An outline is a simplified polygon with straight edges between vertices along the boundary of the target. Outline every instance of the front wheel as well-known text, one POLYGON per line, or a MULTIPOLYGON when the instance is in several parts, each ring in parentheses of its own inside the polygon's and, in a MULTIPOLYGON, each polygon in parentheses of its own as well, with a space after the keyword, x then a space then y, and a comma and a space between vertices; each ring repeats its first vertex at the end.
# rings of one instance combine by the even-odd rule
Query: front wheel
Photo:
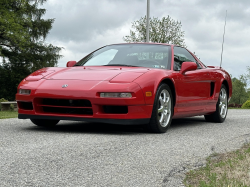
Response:
POLYGON ((214 122, 221 123, 225 121, 227 115, 228 109, 228 97, 227 90, 224 84, 223 86, 222 84, 219 97, 218 101, 216 105, 216 111, 213 113, 209 115, 205 115, 204 118, 205 116, 206 121, 210 122, 214 122))
POLYGON ((29 119, 33 122, 32 123, 38 126, 48 127, 52 127, 56 125, 60 120, 55 120, 41 119, 29 119))
POLYGON ((151 117, 150 121, 148 125, 148 129, 153 132, 158 133, 165 133, 168 129, 170 126, 172 120, 173 110, 173 101, 172 92, 170 88, 167 84, 161 84, 158 89, 156 94, 151 117))

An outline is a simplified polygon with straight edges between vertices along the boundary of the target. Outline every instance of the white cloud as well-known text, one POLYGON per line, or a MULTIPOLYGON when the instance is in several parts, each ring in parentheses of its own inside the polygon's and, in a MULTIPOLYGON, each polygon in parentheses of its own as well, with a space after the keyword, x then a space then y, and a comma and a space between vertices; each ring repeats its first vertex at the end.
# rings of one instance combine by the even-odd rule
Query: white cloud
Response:
MULTIPOLYGON (((151 2, 151 17, 157 17, 161 18, 168 15, 174 19, 182 22, 182 28, 185 32, 185 40, 189 50, 196 53, 205 64, 219 66, 220 62, 221 48, 222 39, 225 15, 225 10, 228 11, 223 60, 223 68, 236 77, 246 72, 246 66, 250 66, 248 59, 250 36, 250 4, 250 0, 211 0, 207 1, 201 0, 192 0, 188 1, 184 0, 155 0, 151 2)), ((131 22, 137 20, 146 14, 146 0, 76 0, 72 1, 66 0, 50 0, 43 5, 48 10, 44 18, 56 18, 53 27, 46 41, 55 45, 64 47, 61 53, 64 57, 59 62, 58 66, 65 66, 68 60, 75 60, 77 61, 92 51, 100 47, 113 43, 119 43, 123 42, 122 37, 129 34, 131 26, 131 22)))

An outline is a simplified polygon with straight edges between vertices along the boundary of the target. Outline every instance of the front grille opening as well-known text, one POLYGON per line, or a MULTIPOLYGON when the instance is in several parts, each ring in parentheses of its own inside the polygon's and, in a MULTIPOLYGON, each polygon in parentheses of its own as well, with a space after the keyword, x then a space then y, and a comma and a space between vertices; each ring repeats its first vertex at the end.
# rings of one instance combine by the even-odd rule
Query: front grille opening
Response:
POLYGON ((103 105, 103 109, 104 113, 111 114, 127 114, 128 112, 128 107, 126 106, 109 106, 105 105, 104 107, 103 105))
POLYGON ((90 107, 92 106, 90 101, 88 100, 78 100, 62 99, 56 99, 46 98, 42 100, 42 104, 44 105, 59 106, 67 106, 84 107, 90 107))
POLYGON ((93 113, 92 108, 71 108, 59 107, 61 108, 57 107, 47 107, 43 106, 43 111, 46 113, 51 113, 66 114, 72 114, 87 115, 93 115, 93 113))
POLYGON ((22 102, 18 101, 18 107, 23 110, 33 110, 33 107, 32 102, 22 102))

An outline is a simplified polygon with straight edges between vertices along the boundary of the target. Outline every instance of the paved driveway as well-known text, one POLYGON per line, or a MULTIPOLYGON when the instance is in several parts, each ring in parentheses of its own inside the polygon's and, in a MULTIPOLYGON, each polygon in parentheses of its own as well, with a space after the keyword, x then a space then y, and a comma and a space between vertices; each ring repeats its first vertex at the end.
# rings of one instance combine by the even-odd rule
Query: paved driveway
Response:
POLYGON ((165 186, 181 186, 181 181, 183 177, 183 173, 190 168, 204 165, 204 159, 212 153, 232 150, 238 148, 246 142, 250 141, 250 110, 234 110, 230 109, 228 115, 227 119, 223 124, 207 123, 202 116, 197 117, 174 120, 170 129, 166 134, 153 134, 145 132, 140 126, 120 126, 112 125, 64 121, 59 123, 58 127, 51 129, 47 129, 34 126, 29 120, 8 119, 0 120, 0 186, 94 186, 140 186, 144 187, 165 186))

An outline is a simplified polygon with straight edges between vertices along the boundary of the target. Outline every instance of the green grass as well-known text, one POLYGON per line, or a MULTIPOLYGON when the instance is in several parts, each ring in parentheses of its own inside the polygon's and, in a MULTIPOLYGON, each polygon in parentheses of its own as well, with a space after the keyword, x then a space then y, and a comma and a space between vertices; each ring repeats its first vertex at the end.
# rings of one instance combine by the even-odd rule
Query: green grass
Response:
POLYGON ((18 114, 16 111, 0 111, 0 119, 15 118, 17 118, 18 114))
POLYGON ((188 187, 250 187, 250 143, 238 150, 232 152, 220 154, 212 155, 207 159, 207 163, 205 167, 196 170, 192 170, 186 173, 186 177, 184 180, 184 184, 188 187))

